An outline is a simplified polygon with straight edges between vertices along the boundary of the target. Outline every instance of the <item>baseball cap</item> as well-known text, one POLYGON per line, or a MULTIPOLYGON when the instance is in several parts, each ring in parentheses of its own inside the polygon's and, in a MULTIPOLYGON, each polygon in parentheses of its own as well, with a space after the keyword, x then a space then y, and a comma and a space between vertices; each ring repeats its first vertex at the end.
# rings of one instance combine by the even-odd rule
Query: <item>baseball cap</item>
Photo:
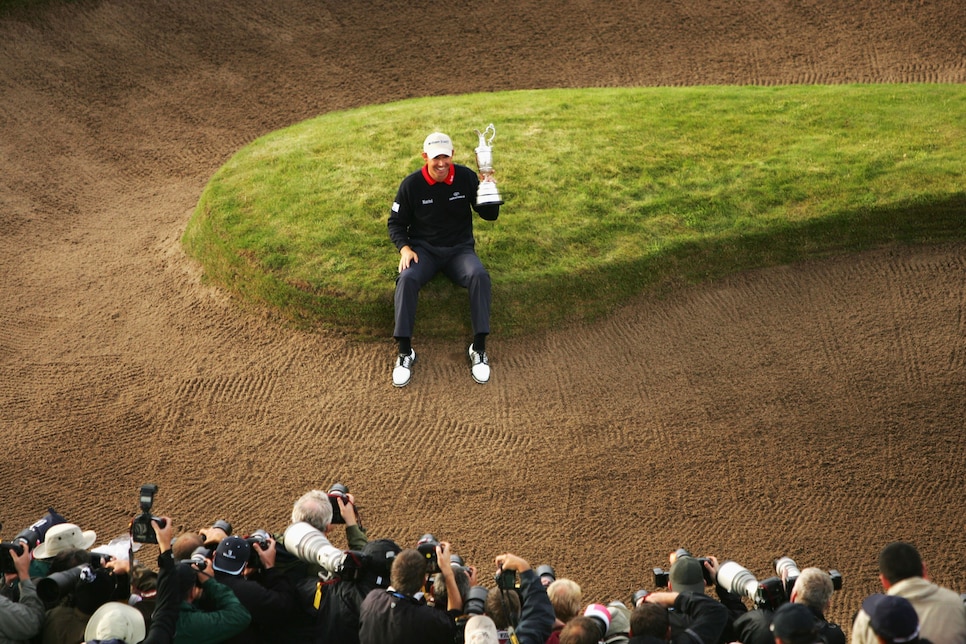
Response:
POLYGON ((669 582, 672 590, 676 592, 685 592, 704 593, 705 587, 702 565, 697 559, 691 556, 679 556, 675 560, 670 569, 669 576, 669 582))
POLYGON ((881 637, 892 643, 902 643, 916 640, 919 636, 919 620, 914 608, 908 599, 902 597, 882 594, 873 594, 865 599, 862 604, 862 608, 870 618, 870 624, 874 632, 881 637))
POLYGON ((627 636, 630 630, 630 611, 622 601, 610 601, 607 606, 610 617, 610 622, 605 637, 605 642, 613 641, 622 641, 618 638, 627 636))
POLYGON ((810 644, 816 641, 817 633, 816 620, 811 610, 803 604, 793 603, 786 603, 779 607, 774 614, 771 626, 774 635, 789 644, 810 644))
POLYGON ((216 572, 217 571, 233 575, 237 575, 241 573, 248 562, 251 554, 251 548, 246 540, 238 536, 229 536, 221 541, 216 550, 212 566, 216 572))
POLYGON ((453 144, 449 136, 440 132, 433 132, 427 136, 424 141, 423 150, 430 159, 440 155, 452 156, 454 149, 453 144))
POLYGON ((367 575, 371 577, 378 587, 388 587, 392 564, 396 555, 401 551, 400 546, 390 539, 381 539, 368 542, 364 547, 362 552, 369 558, 369 562, 365 569, 367 575))
POLYGON ((495 624, 490 617, 483 615, 474 615, 468 619, 465 625, 464 636, 464 644, 499 644, 500 640, 498 634, 495 624))
POLYGON ((127 644, 136 644, 145 638, 146 630, 143 615, 135 608, 125 603, 117 601, 111 601, 102 605, 92 614, 87 623, 84 636, 85 641, 99 641, 114 640, 121 641, 127 644))

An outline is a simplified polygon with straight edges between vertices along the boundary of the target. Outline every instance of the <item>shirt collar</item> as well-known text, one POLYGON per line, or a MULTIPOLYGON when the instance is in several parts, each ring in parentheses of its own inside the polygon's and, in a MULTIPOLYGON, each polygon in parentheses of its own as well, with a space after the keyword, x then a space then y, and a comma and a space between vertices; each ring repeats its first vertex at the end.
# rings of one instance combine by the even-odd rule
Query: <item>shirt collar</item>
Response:
MULTIPOLYGON (((438 182, 433 179, 429 173, 428 164, 423 166, 422 171, 422 175, 429 185, 434 185, 438 182)), ((448 185, 452 185, 455 175, 455 164, 451 164, 448 175, 445 180, 442 182, 448 185)))

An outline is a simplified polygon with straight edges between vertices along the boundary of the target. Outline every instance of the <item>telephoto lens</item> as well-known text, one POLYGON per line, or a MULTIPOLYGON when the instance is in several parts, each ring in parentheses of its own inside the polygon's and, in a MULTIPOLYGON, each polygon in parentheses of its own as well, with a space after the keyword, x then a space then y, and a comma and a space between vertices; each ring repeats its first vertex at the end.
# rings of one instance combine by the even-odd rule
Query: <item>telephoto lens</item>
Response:
POLYGON ((484 614, 485 607, 485 603, 488 593, 487 587, 477 585, 470 588, 467 599, 465 603, 464 610, 466 614, 475 615, 480 615, 484 614))
POLYGON ((46 577, 37 580, 36 587, 38 597, 46 604, 54 602, 69 593, 81 583, 94 581, 96 574, 88 564, 82 564, 69 569, 51 574, 46 577))
POLYGON ((784 556, 775 560, 775 569, 777 574, 782 580, 786 595, 789 596, 794 585, 801 572, 795 561, 789 557, 784 556))
POLYGON ((757 579, 748 569, 733 561, 727 561, 720 566, 717 577, 717 583, 729 591, 740 596, 755 599, 758 591, 759 584, 757 579))

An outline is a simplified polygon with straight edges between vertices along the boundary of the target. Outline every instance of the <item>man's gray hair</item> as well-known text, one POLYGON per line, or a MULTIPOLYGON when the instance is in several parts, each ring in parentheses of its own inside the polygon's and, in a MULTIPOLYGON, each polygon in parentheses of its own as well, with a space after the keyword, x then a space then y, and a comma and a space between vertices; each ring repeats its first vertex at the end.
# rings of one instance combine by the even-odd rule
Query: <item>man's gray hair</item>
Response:
POLYGON ((332 507, 327 492, 319 490, 310 490, 304 494, 294 503, 292 514, 292 523, 305 522, 322 532, 326 532, 332 520, 332 507))
POLYGON ((810 567, 802 570, 794 585, 793 590, 796 594, 796 603, 801 603, 823 612, 827 608, 834 590, 832 579, 828 573, 816 567, 810 567))

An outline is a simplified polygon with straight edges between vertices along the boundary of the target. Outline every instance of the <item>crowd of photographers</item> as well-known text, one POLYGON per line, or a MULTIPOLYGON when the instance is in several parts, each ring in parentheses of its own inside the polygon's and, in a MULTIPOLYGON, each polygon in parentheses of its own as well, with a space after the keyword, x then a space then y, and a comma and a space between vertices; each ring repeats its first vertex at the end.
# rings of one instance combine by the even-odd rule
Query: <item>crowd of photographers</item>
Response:
MULTIPOLYGON (((775 561, 775 576, 760 580, 736 561, 719 562, 715 556, 697 557, 682 549, 670 554, 669 569, 654 568, 654 591, 636 590, 627 602, 587 603, 576 580, 557 577, 550 565, 533 566, 515 553, 498 554, 485 575, 455 553, 451 544, 426 534, 410 549, 388 539, 370 540, 359 523, 354 498, 338 483, 326 492, 312 489, 293 503, 291 521, 283 533, 235 535, 229 522, 221 520, 199 531, 176 534, 171 518, 151 515, 155 485, 141 487, 141 514, 130 523, 128 536, 94 548, 96 536, 49 509, 42 519, 0 546, 4 583, 0 598, 0 643, 71 644, 86 642, 137 644, 277 643, 416 644, 728 644, 846 644, 844 631, 824 616, 842 577, 834 570, 802 569, 788 556, 775 561), (326 536, 334 523, 345 526, 346 551, 335 547, 326 536), (157 562, 144 562, 135 557, 143 544, 157 544, 157 562)), ((966 609, 963 596, 931 583, 918 551, 910 543, 889 543, 878 556, 882 592, 868 596, 855 611, 850 644, 966 644, 966 609)))

